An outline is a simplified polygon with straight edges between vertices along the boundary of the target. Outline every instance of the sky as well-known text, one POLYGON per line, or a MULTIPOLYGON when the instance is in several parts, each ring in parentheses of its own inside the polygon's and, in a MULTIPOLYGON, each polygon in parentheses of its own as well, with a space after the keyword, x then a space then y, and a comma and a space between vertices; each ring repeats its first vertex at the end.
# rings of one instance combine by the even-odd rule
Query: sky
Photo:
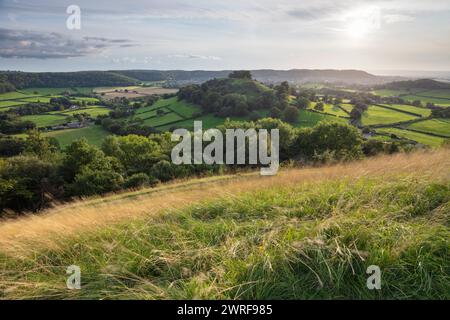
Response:
POLYGON ((200 0, 190 1, 168 0, 131 0, 127 1, 103 0, 60 0, 56 1, 38 0, 0 0, 0 70, 47 71, 146 69, 222 70, 227 69, 357 69, 381 73, 386 70, 450 71, 450 0, 333 0, 200 0))

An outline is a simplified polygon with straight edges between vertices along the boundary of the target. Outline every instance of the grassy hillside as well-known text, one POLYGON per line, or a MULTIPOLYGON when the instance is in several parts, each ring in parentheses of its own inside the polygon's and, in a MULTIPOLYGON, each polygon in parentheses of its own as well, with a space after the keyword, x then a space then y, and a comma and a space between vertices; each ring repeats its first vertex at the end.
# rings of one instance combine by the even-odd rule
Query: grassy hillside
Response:
POLYGON ((278 299, 363 298, 427 298, 450 299, 449 265, 450 149, 429 152, 378 157, 354 163, 326 167, 283 170, 275 177, 262 177, 257 174, 212 178, 180 183, 103 198, 91 199, 54 208, 38 216, 29 216, 0 223, 0 297, 8 299, 37 298, 150 299, 185 298, 278 299), (377 264, 382 270, 382 290, 372 292, 366 288, 366 267, 377 264), (80 266, 82 274, 82 290, 66 290, 66 267, 74 264, 80 266))

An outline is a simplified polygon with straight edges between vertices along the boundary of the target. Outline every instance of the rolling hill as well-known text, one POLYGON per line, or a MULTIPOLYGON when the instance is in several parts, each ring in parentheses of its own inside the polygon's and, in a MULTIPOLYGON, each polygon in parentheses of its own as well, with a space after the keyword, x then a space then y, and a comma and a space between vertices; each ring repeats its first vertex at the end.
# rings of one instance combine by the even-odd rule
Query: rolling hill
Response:
POLYGON ((252 173, 194 180, 100 198, 94 198, 56 207, 43 213, 0 222, 0 291, 2 299, 87 299, 328 299, 332 298, 363 299, 450 299, 450 279, 448 268, 450 230, 448 224, 450 205, 450 149, 377 157, 358 162, 322 167, 282 170, 277 176, 263 177, 252 173), (368 290, 366 286, 366 268, 376 264, 382 271, 382 290, 368 290), (81 290, 66 290, 66 268, 74 264, 81 268, 81 290))

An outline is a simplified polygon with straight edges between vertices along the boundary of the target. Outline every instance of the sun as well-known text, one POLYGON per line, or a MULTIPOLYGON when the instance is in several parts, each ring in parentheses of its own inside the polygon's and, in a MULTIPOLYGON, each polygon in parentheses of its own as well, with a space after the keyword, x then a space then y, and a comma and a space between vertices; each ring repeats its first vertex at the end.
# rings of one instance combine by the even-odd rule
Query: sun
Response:
POLYGON ((361 39, 367 36, 376 30, 380 29, 380 9, 377 7, 368 7, 353 11, 348 14, 345 19, 345 23, 344 30, 347 35, 352 38, 357 39, 361 39))
POLYGON ((361 20, 356 20, 358 21, 351 22, 345 29, 345 31, 349 37, 357 39, 361 39, 368 35, 371 31, 371 26, 369 22, 361 20))

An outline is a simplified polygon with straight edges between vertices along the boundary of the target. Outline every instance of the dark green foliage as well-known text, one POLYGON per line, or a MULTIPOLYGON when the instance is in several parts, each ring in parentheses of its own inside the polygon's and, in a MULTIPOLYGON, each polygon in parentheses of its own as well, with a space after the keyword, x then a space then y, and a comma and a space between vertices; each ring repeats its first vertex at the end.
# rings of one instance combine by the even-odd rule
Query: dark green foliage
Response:
POLYGON ((297 122, 299 113, 297 108, 293 106, 290 106, 286 108, 283 113, 283 118, 286 122, 290 123, 294 123, 297 122))

